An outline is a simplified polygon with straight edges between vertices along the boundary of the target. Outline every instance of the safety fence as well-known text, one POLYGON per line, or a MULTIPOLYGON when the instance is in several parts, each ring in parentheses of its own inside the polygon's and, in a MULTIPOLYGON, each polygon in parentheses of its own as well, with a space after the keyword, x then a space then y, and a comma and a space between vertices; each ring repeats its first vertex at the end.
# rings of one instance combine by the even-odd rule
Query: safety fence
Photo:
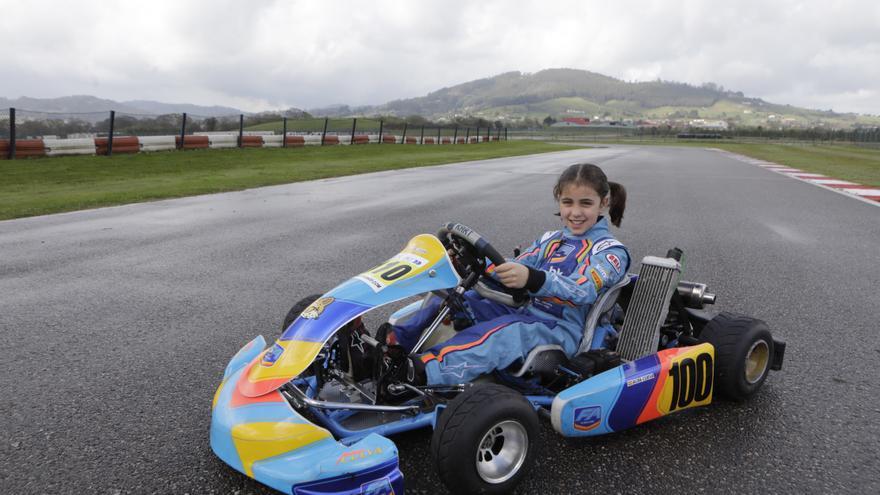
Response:
POLYGON ((107 155, 172 150, 267 147, 289 147, 376 144, 468 144, 493 141, 508 140, 508 129, 499 127, 462 127, 455 125, 444 126, 431 123, 412 125, 405 121, 364 118, 335 119, 325 118, 297 118, 237 115, 211 116, 181 114, 149 115, 111 111, 107 112, 66 113, 40 112, 11 108, 0 110, 0 159, 69 155, 107 155))

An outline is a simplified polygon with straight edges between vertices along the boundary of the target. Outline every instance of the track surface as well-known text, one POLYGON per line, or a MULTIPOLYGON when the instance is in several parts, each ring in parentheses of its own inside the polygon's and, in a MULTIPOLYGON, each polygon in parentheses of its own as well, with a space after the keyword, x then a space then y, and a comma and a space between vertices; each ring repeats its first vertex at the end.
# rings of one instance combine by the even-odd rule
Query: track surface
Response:
MULTIPOLYGON (((880 493, 880 391, 876 364, 880 358, 877 282, 880 278, 880 216, 876 207, 705 150, 615 147, 389 172, 28 219, 0 222, 0 327, 5 343, 0 353, 0 493, 270 493, 214 458, 207 441, 211 398, 229 357, 258 332, 272 339, 289 305, 302 295, 325 290, 396 253, 412 234, 434 231, 442 221, 457 220, 476 228, 505 253, 558 224, 550 191, 557 175, 569 163, 592 160, 629 189, 629 204, 619 236, 637 259, 678 246, 686 251, 685 279, 706 282, 718 296, 717 308, 748 313, 766 320, 789 343, 783 372, 773 373, 756 399, 744 404, 721 403, 676 415, 611 436, 569 441, 543 427, 544 453, 531 476, 520 486, 523 493, 713 492, 722 493, 880 493)), ((409 493, 442 492, 430 461, 428 430, 396 436, 409 493)))

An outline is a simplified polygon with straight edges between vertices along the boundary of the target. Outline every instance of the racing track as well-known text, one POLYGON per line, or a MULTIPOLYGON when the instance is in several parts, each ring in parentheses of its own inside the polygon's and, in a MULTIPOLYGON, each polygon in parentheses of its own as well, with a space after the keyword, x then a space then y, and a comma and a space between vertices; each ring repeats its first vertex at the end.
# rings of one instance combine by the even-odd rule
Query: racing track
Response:
MULTIPOLYGON (((522 487, 522 493, 697 493, 880 493, 880 385, 877 380, 880 259, 880 215, 877 207, 702 149, 614 147, 381 173, 20 220, 0 222, 0 327, 4 340, 0 363, 0 493, 270 493, 267 489, 230 469, 212 455, 207 439, 211 397, 229 357, 258 332, 272 338, 289 305, 300 296, 324 290, 392 255, 415 233, 433 232, 441 222, 452 218, 477 228, 505 253, 556 225, 550 187, 561 168, 580 159, 596 162, 629 189, 629 206, 619 235, 637 259, 678 245, 686 252, 685 279, 706 282, 718 296, 718 308, 751 313, 766 320, 789 343, 783 372, 773 374, 755 400, 744 404, 723 403, 682 413, 618 434, 586 440, 564 440, 544 424, 545 454, 522 487)), ((410 494, 441 491, 428 455, 429 431, 396 436, 410 494)))

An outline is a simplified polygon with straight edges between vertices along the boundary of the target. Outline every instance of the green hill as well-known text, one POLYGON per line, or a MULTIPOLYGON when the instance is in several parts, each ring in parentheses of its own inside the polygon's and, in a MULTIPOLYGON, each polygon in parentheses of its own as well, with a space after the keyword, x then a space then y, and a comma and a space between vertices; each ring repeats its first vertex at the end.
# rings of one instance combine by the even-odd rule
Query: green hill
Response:
POLYGON ((420 115, 435 121, 451 120, 464 116, 480 117, 490 121, 501 120, 510 123, 532 119, 540 120, 549 115, 557 119, 568 117, 584 117, 594 120, 651 120, 660 123, 681 123, 693 119, 723 120, 732 125, 778 127, 824 127, 845 128, 880 125, 880 116, 873 116, 807 109, 770 103, 709 83, 698 86, 668 81, 628 82, 588 71, 569 69, 549 69, 531 74, 510 72, 441 89, 422 97, 392 101, 383 105, 353 109, 338 107, 351 113, 336 113, 330 116, 387 115, 400 117, 420 115))

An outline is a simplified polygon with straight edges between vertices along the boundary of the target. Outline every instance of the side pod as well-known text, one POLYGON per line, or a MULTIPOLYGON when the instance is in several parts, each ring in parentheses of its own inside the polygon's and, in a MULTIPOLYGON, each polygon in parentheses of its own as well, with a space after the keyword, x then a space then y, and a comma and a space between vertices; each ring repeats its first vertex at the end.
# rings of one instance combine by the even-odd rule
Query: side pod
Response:
POLYGON ((708 405, 712 399, 714 364, 714 347, 710 344, 704 343, 694 346, 668 349, 641 358, 604 372, 575 385, 559 393, 553 401, 551 409, 551 421, 555 430, 565 436, 593 436, 622 430, 687 408, 708 405))

